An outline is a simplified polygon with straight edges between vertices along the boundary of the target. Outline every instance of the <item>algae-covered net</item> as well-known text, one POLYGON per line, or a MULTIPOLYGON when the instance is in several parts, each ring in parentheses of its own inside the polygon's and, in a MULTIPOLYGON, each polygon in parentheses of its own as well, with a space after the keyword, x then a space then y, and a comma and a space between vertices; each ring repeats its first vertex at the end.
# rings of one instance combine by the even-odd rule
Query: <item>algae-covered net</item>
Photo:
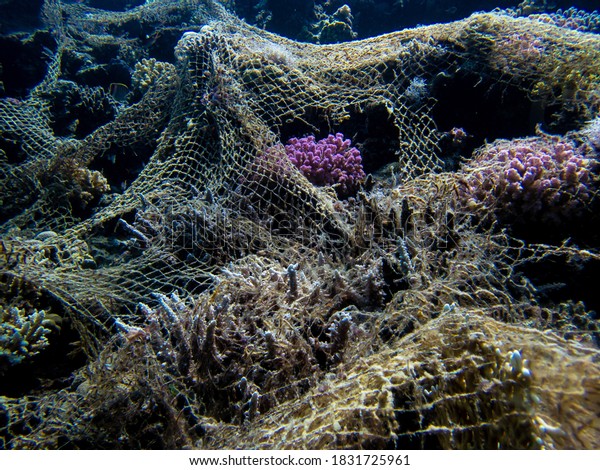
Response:
POLYGON ((599 440, 600 379, 597 322, 581 292, 544 275, 548 267, 574 273, 597 268, 596 161, 599 149, 600 37, 504 14, 478 14, 459 22, 416 28, 360 41, 325 46, 294 42, 243 23, 213 1, 151 2, 126 12, 109 12, 53 0, 45 2, 44 17, 54 39, 45 78, 25 97, 0 99, 1 320, 0 373, 7 382, 52 363, 51 372, 33 384, 7 386, 0 403, 0 437, 8 448, 230 448, 242 445, 253 448, 594 448, 599 440), (577 123, 569 134, 490 143, 473 154, 460 155, 468 136, 463 129, 439 129, 435 117, 447 86, 473 76, 488 93, 518 97, 530 104, 532 116, 545 113, 548 127, 577 123), (332 145, 360 148, 365 173, 355 172, 356 184, 316 180, 310 169, 293 163, 293 145, 332 145), (131 70, 127 85, 105 77, 110 70, 131 70), (175 51, 155 53, 170 38, 175 51))

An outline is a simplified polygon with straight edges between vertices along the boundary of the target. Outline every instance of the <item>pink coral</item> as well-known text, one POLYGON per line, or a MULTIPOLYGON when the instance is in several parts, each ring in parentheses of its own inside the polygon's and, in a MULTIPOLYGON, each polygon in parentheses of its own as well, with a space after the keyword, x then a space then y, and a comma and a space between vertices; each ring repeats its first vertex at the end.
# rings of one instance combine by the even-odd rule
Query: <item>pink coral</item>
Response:
POLYGON ((316 141, 314 135, 301 138, 291 138, 285 147, 286 153, 291 162, 314 184, 319 186, 330 185, 335 185, 339 195, 348 195, 356 191, 360 183, 365 177, 362 165, 362 158, 358 149, 352 147, 350 139, 344 139, 343 134, 337 132, 336 136, 330 134, 327 138, 316 141))
POLYGON ((518 140, 507 142, 498 142, 483 149, 468 168, 462 199, 471 204, 482 204, 493 209, 501 219, 521 219, 525 221, 560 222, 581 214, 582 210, 591 199, 593 191, 592 171, 596 164, 594 160, 584 157, 571 143, 555 138, 539 138, 527 140, 518 140))

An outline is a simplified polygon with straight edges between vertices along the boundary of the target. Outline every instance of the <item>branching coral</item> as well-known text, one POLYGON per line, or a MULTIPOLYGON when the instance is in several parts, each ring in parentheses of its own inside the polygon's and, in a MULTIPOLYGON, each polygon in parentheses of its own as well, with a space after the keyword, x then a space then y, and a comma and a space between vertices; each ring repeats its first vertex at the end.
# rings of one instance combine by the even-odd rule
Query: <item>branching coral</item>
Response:
MULTIPOLYGON (((93 201, 97 201, 102 195, 110 191, 110 186, 105 176, 97 170, 92 170, 84 166, 84 163, 69 155, 50 162, 49 166, 40 177, 46 185, 61 187, 64 194, 71 204, 75 205, 79 208, 87 208, 93 201)), ((54 204, 58 204, 58 198, 63 197, 63 193, 59 196, 55 196, 54 204)))
POLYGON ((26 359, 36 355, 49 345, 47 336, 56 326, 57 315, 48 315, 42 310, 33 310, 29 315, 22 309, 12 307, 0 309, 0 373, 12 366, 19 364, 26 359))
POLYGON ((594 193, 594 179, 592 171, 596 166, 596 162, 580 153, 570 142, 554 138, 535 139, 498 142, 485 148, 477 154, 474 161, 469 168, 464 182, 463 201, 468 206, 481 204, 494 211, 500 219, 511 220, 525 219, 532 222, 556 223, 580 216, 594 193))
POLYGON ((339 195, 347 195, 353 193, 365 176, 362 165, 362 158, 358 149, 351 146, 351 141, 344 138, 343 134, 337 132, 336 136, 330 134, 327 138, 316 141, 314 136, 309 136, 302 138, 291 138, 285 148, 287 154, 291 162, 313 183, 320 186, 329 185, 336 185, 339 195))
POLYGON ((545 13, 529 15, 529 18, 542 22, 558 26, 564 28, 585 32, 597 33, 600 29, 600 15, 598 11, 588 12, 572 7, 564 10, 559 9, 554 13, 545 13))
POLYGON ((157 83, 163 74, 172 74, 174 73, 172 65, 165 62, 160 62, 153 58, 151 59, 143 59, 135 65, 135 70, 132 77, 132 83, 134 87, 144 93, 151 87, 157 83))

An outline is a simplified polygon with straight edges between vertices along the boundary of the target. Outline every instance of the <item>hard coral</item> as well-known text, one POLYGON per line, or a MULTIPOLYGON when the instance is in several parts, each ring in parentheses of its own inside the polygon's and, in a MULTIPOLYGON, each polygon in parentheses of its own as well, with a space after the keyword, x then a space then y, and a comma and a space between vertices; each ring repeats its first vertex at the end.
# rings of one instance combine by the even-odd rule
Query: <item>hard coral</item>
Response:
POLYGON ((542 13, 529 15, 529 18, 545 23, 568 29, 584 32, 596 33, 600 32, 600 14, 598 11, 588 12, 584 10, 580 10, 574 7, 571 7, 563 11, 561 8, 554 13, 542 13))
POLYGON ((591 171, 596 165, 595 161, 584 156, 569 142, 554 138, 539 138, 495 143, 479 152, 467 173, 463 195, 463 201, 470 205, 481 204, 493 210, 499 219, 526 222, 558 223, 571 219, 580 215, 592 196, 594 183, 591 171))
POLYGON ((337 132, 336 136, 330 134, 327 138, 316 141, 314 136, 309 136, 302 138, 291 138, 285 147, 286 153, 293 164, 314 184, 319 186, 330 185, 335 185, 339 196, 345 196, 354 193, 365 176, 362 165, 362 158, 358 149, 352 147, 350 139, 344 139, 343 134, 337 132))
POLYGON ((47 335, 57 327, 58 316, 51 314, 47 314, 42 310, 34 310, 28 315, 25 310, 12 307, 8 308, 0 307, 0 375, 10 367, 19 364, 26 359, 36 355, 49 345, 47 335))

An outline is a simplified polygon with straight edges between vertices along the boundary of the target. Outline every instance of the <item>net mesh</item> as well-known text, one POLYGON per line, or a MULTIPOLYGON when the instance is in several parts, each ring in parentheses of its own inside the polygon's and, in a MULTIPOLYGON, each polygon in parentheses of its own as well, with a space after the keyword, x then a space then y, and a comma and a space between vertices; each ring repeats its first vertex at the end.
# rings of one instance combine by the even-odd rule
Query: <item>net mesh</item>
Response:
POLYGON ((467 171, 443 172, 449 166, 432 113, 437 103, 422 86, 464 70, 476 71, 491 87, 519 91, 541 106, 586 122, 598 113, 600 48, 598 36, 498 14, 479 14, 459 22, 422 27, 355 42, 324 46, 298 43, 246 25, 209 1, 153 2, 121 14, 47 0, 44 12, 57 44, 45 78, 25 100, 0 99, 1 297, 6 308, 43 309, 64 318, 86 359, 67 387, 32 390, 20 397, 1 397, 0 428, 4 446, 18 448, 152 448, 189 447, 310 448, 594 448, 599 437, 597 322, 578 299, 558 304, 548 301, 521 270, 551 257, 566 266, 598 262, 598 253, 569 243, 535 244, 519 239, 481 214, 490 208, 465 206, 459 197, 467 171), (334 188, 313 185, 287 158, 283 145, 292 136, 344 133, 361 147, 364 165, 374 171, 357 194, 340 200, 334 188), (135 69, 127 102, 120 102, 111 90, 70 79, 69 64, 107 48, 135 69), (83 115, 105 116, 104 123, 84 133, 82 121, 73 122, 69 136, 56 133, 56 97, 67 93, 83 115), (147 44, 126 34, 136 24, 157 32, 156 41, 168 35, 180 37, 171 62, 149 58, 147 44))

